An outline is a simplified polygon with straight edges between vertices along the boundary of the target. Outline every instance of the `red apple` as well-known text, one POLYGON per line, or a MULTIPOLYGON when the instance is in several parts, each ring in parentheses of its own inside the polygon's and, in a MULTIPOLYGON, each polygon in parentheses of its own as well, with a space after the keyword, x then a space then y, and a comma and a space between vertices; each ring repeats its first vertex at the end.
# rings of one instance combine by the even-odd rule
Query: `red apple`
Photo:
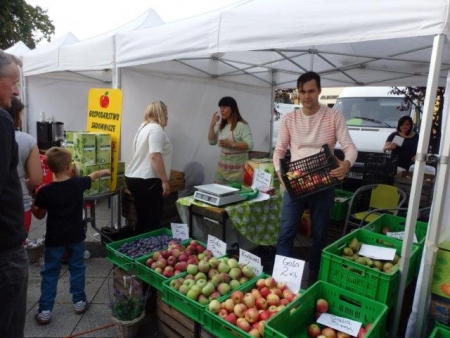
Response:
POLYGON ((256 328, 252 328, 248 333, 251 337, 260 338, 261 336, 261 334, 260 334, 258 329, 256 328))
POLYGON ((266 320, 262 320, 258 322, 258 330, 259 332, 263 337, 264 333, 264 332, 266 320))
POLYGON ((246 318, 241 317, 239 318, 238 318, 236 322, 236 326, 243 330, 243 331, 248 332, 251 330, 251 327, 249 323, 244 319, 246 318))
POLYGON ((252 308, 247 309, 244 316, 246 320, 250 323, 254 323, 258 320, 258 316, 259 316, 258 312, 256 308, 252 307, 252 308))
POLYGON ((268 295, 266 299, 269 306, 276 305, 274 306, 278 306, 280 302, 280 298, 275 294, 272 293, 268 295))
POLYGON ((224 319, 230 323, 234 325, 236 325, 237 317, 235 313, 229 313, 224 319))
POLYGON ((281 289, 279 290, 283 291, 287 289, 287 284, 284 282, 278 282, 276 286, 276 288, 281 289))
POLYGON ((316 310, 319 312, 324 313, 328 311, 328 302, 324 299, 318 299, 316 302, 316 310))
POLYGON ((248 308, 252 308, 255 307, 255 298, 251 293, 247 293, 244 295, 243 302, 248 308))
POLYGON ((264 287, 266 287, 265 283, 265 279, 261 278, 262 279, 258 279, 256 283, 256 286, 258 290, 260 290, 264 287))
POLYGON ((268 287, 270 289, 275 288, 277 283, 275 279, 273 277, 269 277, 265 279, 265 283, 266 287, 268 287))
POLYGON ((222 308, 219 312, 218 314, 220 317, 224 319, 229 313, 226 309, 222 308))
POLYGON ((336 334, 335 330, 329 327, 322 329, 322 335, 328 338, 335 338, 337 337, 336 334))
POLYGON ((255 304, 256 308, 261 310, 265 310, 269 307, 268 306, 266 299, 265 299, 261 297, 261 298, 256 299, 255 304))
POLYGON ((361 327, 358 333, 357 338, 364 338, 367 332, 367 330, 363 327, 361 327))
POLYGON ((280 299, 282 296, 282 290, 275 287, 275 288, 270 289, 271 293, 272 293, 276 294, 280 299))
POLYGON ((307 331, 308 337, 312 338, 316 338, 321 335, 321 330, 319 326, 315 323, 312 323, 314 324, 310 324, 307 328, 307 331))
POLYGON ((240 318, 245 316, 245 312, 247 309, 247 308, 243 303, 239 303, 234 306, 234 310, 233 310, 236 315, 236 316, 240 318))
POLYGON ((99 103, 102 108, 107 108, 109 106, 109 102, 108 91, 106 91, 105 94, 100 97, 99 103))
POLYGON ((224 308, 229 312, 233 312, 234 310, 235 303, 234 302, 231 298, 226 299, 222 304, 223 309, 224 308))
POLYGON ((262 298, 262 296, 259 290, 257 289, 253 289, 252 288, 251 293, 255 298, 255 299, 262 298))
POLYGON ((267 298, 268 295, 272 293, 271 292, 269 288, 265 286, 266 287, 261 288, 260 291, 261 294, 263 298, 267 298))
POLYGON ((244 296, 243 292, 238 290, 237 290, 233 292, 230 297, 235 303, 236 304, 242 303, 244 296))

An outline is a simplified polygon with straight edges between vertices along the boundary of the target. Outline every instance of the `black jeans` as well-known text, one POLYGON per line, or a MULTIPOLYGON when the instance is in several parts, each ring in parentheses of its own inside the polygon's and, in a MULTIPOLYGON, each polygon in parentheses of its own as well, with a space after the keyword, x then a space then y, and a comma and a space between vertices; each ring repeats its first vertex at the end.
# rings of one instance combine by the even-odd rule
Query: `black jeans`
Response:
POLYGON ((158 178, 147 179, 126 177, 126 184, 134 199, 137 220, 136 229, 137 234, 140 234, 158 229, 160 228, 160 223, 162 215, 164 199, 163 196, 162 181, 158 178))

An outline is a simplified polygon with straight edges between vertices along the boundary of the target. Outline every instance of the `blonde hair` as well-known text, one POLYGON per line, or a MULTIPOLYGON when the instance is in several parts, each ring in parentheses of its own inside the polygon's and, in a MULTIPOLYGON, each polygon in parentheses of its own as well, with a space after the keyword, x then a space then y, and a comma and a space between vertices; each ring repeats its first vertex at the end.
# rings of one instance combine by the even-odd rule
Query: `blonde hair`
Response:
POLYGON ((72 163, 72 155, 67 149, 59 147, 52 147, 46 151, 46 156, 47 164, 49 168, 52 172, 56 174, 61 173, 65 171, 68 164, 72 163))
POLYGON ((147 123, 153 122, 157 123, 161 126, 163 127, 163 123, 166 122, 167 124, 167 114, 168 116, 167 106, 161 101, 156 101, 149 104, 146 109, 144 120, 147 123))

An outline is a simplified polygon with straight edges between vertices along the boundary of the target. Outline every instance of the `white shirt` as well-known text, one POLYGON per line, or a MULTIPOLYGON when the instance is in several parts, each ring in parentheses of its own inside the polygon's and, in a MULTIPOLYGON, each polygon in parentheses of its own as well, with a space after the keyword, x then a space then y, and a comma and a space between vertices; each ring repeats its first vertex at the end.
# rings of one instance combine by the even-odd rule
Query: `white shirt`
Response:
POLYGON ((150 154, 155 153, 160 153, 162 156, 167 177, 168 179, 170 177, 173 147, 171 143, 161 126, 156 123, 143 123, 136 134, 133 144, 133 156, 126 170, 126 176, 128 177, 148 179, 149 178, 159 178, 151 163, 150 154))

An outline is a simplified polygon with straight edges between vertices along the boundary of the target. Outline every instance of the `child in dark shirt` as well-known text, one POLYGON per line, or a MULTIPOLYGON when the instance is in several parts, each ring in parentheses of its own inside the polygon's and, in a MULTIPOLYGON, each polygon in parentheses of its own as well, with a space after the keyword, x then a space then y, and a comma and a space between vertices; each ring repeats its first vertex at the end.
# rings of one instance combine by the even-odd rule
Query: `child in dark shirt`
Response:
POLYGON ((47 165, 54 175, 53 182, 41 188, 38 192, 32 208, 33 215, 40 220, 47 215, 45 244, 44 265, 41 271, 41 295, 36 319, 39 324, 47 324, 51 321, 53 308, 57 290, 57 284, 61 268, 63 254, 67 249, 70 278, 70 290, 76 314, 83 314, 89 305, 85 293, 85 267, 83 257, 85 249, 84 241, 86 236, 82 215, 83 203, 83 194, 85 190, 90 189, 92 180, 111 174, 109 169, 94 172, 84 177, 71 177, 71 167, 72 157, 70 152, 63 148, 53 147, 46 152, 47 165))

